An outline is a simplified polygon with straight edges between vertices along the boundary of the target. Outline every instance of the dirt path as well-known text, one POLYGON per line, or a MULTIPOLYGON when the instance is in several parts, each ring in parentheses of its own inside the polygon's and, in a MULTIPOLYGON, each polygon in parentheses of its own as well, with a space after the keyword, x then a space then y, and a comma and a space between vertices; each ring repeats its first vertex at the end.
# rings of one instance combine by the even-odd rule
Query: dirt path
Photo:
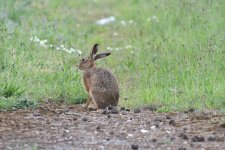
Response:
POLYGON ((66 149, 129 149, 177 149, 181 150, 190 149, 225 149, 225 115, 214 112, 200 113, 193 112, 185 113, 172 113, 168 114, 164 113, 159 114, 146 109, 132 111, 120 110, 118 114, 103 114, 99 112, 92 112, 84 110, 80 105, 68 106, 52 104, 48 104, 32 110, 18 110, 14 111, 0 112, 0 149, 59 149, 57 150, 66 149))

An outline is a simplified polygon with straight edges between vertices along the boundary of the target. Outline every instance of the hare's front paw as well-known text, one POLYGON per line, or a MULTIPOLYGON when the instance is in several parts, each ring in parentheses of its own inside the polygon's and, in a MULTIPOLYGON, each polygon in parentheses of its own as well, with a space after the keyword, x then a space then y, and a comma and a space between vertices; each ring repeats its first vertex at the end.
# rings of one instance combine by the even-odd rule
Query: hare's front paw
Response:
POLYGON ((97 109, 97 112, 101 114, 104 114, 104 111, 106 110, 102 109, 97 109))
POLYGON ((91 111, 96 111, 97 110, 97 106, 92 102, 88 105, 88 110, 91 111))
POLYGON ((86 104, 82 104, 81 107, 85 109, 88 109, 88 105, 86 104))

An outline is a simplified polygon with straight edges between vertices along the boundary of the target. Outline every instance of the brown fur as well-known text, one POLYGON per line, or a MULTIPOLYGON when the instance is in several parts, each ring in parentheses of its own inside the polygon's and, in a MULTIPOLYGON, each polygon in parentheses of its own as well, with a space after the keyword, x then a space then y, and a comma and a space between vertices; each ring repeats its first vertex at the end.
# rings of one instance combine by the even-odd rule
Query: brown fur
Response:
POLYGON ((86 91, 89 93, 89 97, 87 101, 87 108, 91 102, 94 104, 97 109, 103 109, 110 105, 113 106, 117 106, 119 99, 119 89, 117 80, 113 74, 108 70, 101 68, 96 68, 95 61, 96 60, 107 56, 111 54, 109 53, 104 53, 94 56, 97 52, 97 46, 99 45, 94 45, 91 55, 86 59, 82 59, 82 60, 79 65, 79 69, 84 70, 83 77, 83 79, 86 91))

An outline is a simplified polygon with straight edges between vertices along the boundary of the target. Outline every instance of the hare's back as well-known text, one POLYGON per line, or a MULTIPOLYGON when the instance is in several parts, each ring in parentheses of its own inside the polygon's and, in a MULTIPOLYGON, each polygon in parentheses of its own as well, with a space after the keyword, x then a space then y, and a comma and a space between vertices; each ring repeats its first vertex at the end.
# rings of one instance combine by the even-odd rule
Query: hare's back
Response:
POLYGON ((105 69, 101 68, 96 68, 98 69, 95 69, 91 77, 91 81, 92 85, 91 87, 91 91, 96 103, 98 104, 98 107, 103 109, 108 106, 117 106, 119 98, 119 89, 117 81, 114 75, 109 71, 105 69))
POLYGON ((117 80, 113 74, 108 70, 101 68, 96 68, 94 71, 93 78, 91 78, 95 81, 92 83, 96 84, 93 86, 98 86, 100 88, 104 88, 105 90, 109 89, 110 90, 118 90, 118 85, 117 80))

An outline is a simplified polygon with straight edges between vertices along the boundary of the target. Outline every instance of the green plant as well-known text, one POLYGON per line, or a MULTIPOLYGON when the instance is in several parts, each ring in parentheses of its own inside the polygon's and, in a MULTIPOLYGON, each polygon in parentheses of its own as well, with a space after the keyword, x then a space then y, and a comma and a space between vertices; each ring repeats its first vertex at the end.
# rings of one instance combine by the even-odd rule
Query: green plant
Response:
POLYGON ((4 83, 5 84, 1 86, 2 88, 0 91, 1 96, 5 97, 6 98, 13 96, 18 96, 22 95, 25 91, 26 90, 22 89, 16 85, 17 84, 10 82, 12 83, 6 83, 8 82, 4 83))

